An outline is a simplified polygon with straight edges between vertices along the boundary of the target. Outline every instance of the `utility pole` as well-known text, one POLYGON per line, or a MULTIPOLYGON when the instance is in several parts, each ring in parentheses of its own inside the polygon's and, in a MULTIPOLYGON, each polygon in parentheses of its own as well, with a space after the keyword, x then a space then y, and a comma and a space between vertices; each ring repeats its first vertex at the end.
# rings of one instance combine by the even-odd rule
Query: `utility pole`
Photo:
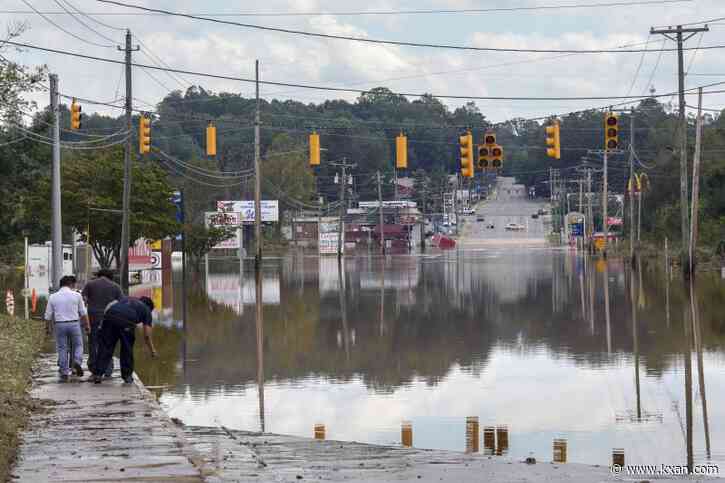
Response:
POLYGON ((51 285, 53 290, 58 290, 60 287, 60 280, 63 275, 63 257, 62 234, 61 201, 61 170, 60 147, 60 118, 58 96, 58 78, 56 74, 49 75, 50 85, 50 101, 53 119, 52 132, 53 143, 52 156, 52 170, 51 174, 52 182, 52 195, 51 199, 52 207, 52 222, 51 226, 52 238, 52 274, 51 285))
POLYGON ((121 286, 124 292, 128 295, 129 275, 128 252, 130 245, 130 206, 132 175, 131 157, 132 141, 132 62, 131 53, 140 49, 138 46, 132 48, 132 36, 130 30, 126 30, 125 48, 117 47, 118 51, 125 51, 125 116, 127 135, 124 157, 124 181, 122 207, 122 218, 121 239, 119 259, 119 266, 121 286))
POLYGON ((591 245, 591 235, 593 232, 593 221, 592 198, 592 187, 591 172, 591 168, 587 168, 587 191, 588 195, 587 200, 587 232, 586 237, 588 241, 589 245, 591 245))
MULTIPOLYGON (((698 236, 699 190, 699 172, 701 155, 702 133, 702 127, 703 123, 702 114, 702 97, 703 91, 701 87, 698 90, 698 107, 696 127, 696 140, 693 164, 692 196, 691 219, 691 228, 689 250, 689 273, 692 278, 696 264, 696 249, 698 236)), ((690 295, 695 298, 695 293, 690 295)))
POLYGON ((343 218, 347 208, 346 203, 347 179, 346 168, 354 168, 356 163, 348 164, 346 158, 343 159, 341 163, 329 163, 333 166, 341 166, 341 176, 339 181, 340 185, 340 196, 339 194, 340 204, 338 226, 338 250, 337 248, 338 259, 341 259, 343 250, 344 236, 343 218))
MULTIPOLYGON (((687 124, 685 94, 685 81, 683 47, 683 43, 689 39, 697 33, 709 31, 708 25, 702 27, 684 28, 680 24, 676 28, 658 29, 651 28, 650 35, 661 34, 667 38, 676 42, 678 51, 678 79, 679 101, 680 141, 680 194, 681 216, 682 246, 682 254, 684 258, 689 256, 687 249, 689 240, 688 219, 688 194, 687 179, 688 175, 687 170, 687 124), (685 38, 682 34, 689 34, 685 38), (675 34, 674 38, 670 35, 675 34)), ((690 261, 684 259, 683 267, 690 266, 690 261)))
POLYGON ((603 229, 604 241, 603 256, 606 260, 607 255, 608 237, 608 150, 605 145, 603 152, 603 188, 602 211, 603 229))
POLYGON ((634 245, 634 231, 635 227, 634 218, 634 191, 635 187, 634 178, 634 138, 635 134, 634 121, 634 109, 632 109, 630 115, 630 133, 629 156, 629 180, 628 184, 629 204, 629 224, 630 246, 630 259, 631 263, 635 264, 634 245))
POLYGON ((384 225, 383 203, 382 196, 382 191, 380 171, 377 171, 378 202, 379 204, 379 229, 381 245, 381 254, 385 254, 385 248, 384 225))
MULTIPOLYGON (((261 266, 262 256, 262 247, 261 216, 261 176, 260 153, 260 110, 259 87, 259 60, 255 60, 255 98, 256 96, 254 131, 255 138, 254 155, 255 177, 255 242, 256 246, 255 263, 255 270, 259 270, 261 266)), ((258 299, 257 304, 261 303, 258 299)))

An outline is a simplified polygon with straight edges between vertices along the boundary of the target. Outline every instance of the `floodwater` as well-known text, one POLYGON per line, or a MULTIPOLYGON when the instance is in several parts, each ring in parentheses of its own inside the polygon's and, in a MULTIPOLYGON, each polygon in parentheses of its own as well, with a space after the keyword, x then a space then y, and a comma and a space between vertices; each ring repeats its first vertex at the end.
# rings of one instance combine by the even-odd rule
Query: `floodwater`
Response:
POLYGON ((613 449, 623 449, 627 464, 725 464, 725 282, 707 273, 698 278, 693 299, 677 273, 670 277, 652 262, 632 272, 620 262, 589 259, 568 251, 483 249, 409 255, 348 257, 339 269, 337 259, 299 253, 265 261, 258 285, 251 264, 240 273, 239 261, 209 261, 208 275, 189 276, 187 297, 182 297, 179 272, 149 274, 133 293, 152 295, 161 308, 154 335, 160 358, 152 361, 138 344, 137 370, 143 381, 152 388, 169 414, 189 424, 313 437, 315 425, 325 424, 325 438, 401 445, 401 425, 406 424, 405 442, 417 447, 495 453, 552 461, 554 440, 564 440, 566 461, 610 465, 613 449), (262 305, 254 305, 260 290, 262 305), (188 315, 183 322, 183 301, 188 315))
POLYGON ((549 462, 554 439, 566 439, 566 461, 609 465, 613 448, 623 448, 627 463, 687 464, 689 455, 695 463, 725 462, 725 315, 725 285, 710 275, 698 278, 694 305, 682 282, 649 265, 631 273, 619 262, 590 260, 563 250, 488 250, 456 251, 417 256, 359 257, 344 259, 341 272, 336 259, 299 254, 265 261, 260 282, 262 306, 257 314, 255 274, 248 265, 240 278, 239 262, 210 261, 208 276, 190 280, 184 329, 180 287, 153 288, 154 281, 136 288, 137 293, 151 290, 163 307, 156 334, 161 360, 151 361, 140 352, 140 377, 155 389, 165 410, 185 423, 313 437, 315 425, 324 424, 326 438, 401 445, 401 424, 410 423, 414 447, 497 452, 520 458, 531 455, 549 462), (492 427, 496 436, 484 438, 484 429, 492 427), (478 417, 478 430, 469 422, 478 417))

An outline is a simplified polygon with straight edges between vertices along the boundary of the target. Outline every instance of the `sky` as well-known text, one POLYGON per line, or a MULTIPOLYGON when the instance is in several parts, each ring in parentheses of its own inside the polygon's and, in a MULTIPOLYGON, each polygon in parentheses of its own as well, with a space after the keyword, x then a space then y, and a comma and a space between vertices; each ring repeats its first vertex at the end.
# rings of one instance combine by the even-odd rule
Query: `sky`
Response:
MULTIPOLYGON (((259 31, 177 17, 142 14, 138 11, 89 0, 3 0, 0 11, 3 27, 20 20, 30 26, 19 42, 122 60, 124 55, 105 36, 121 45, 128 27, 142 50, 134 54, 134 61, 147 64, 163 63, 176 68, 249 78, 254 78, 254 60, 259 59, 261 80, 365 89, 381 86, 400 92, 477 96, 621 96, 671 92, 677 89, 677 56, 674 52, 578 54, 574 55, 497 52, 478 52, 372 44, 259 31), (73 5, 105 26, 83 17, 64 14, 59 2, 71 11, 73 5), (32 11, 31 6, 45 14, 56 26, 32 11)), ((700 21, 725 16, 725 0, 699 0, 643 5, 545 9, 509 12, 384 15, 340 15, 345 12, 365 10, 373 11, 553 6, 622 2, 626 0, 437 0, 399 2, 372 0, 365 5, 351 0, 269 0, 265 2, 166 0, 128 0, 128 3, 189 13, 317 13, 321 15, 223 17, 228 20, 323 33, 402 41, 498 47, 558 49, 611 49, 624 44, 641 43, 652 49, 676 47, 674 42, 649 34, 650 27, 700 21)), ((51 72, 58 73, 61 93, 102 101, 114 101, 124 96, 122 66, 29 50, 19 51, 4 50, 8 58, 27 65, 47 64, 51 72)), ((151 109, 172 89, 185 89, 193 84, 215 92, 231 92, 253 97, 254 84, 135 69, 133 75, 134 108, 151 109)), ((498 122, 517 117, 540 117, 618 102, 587 100, 561 101, 528 101, 480 100, 475 102, 487 119, 498 122)), ((688 88, 725 80, 725 49, 685 51, 688 88)), ((358 95, 262 85, 261 97, 314 102, 341 98, 353 101, 358 95)), ((711 24, 709 33, 696 35, 685 44, 689 47, 725 44, 725 20, 711 24)), ((719 109, 725 106, 725 94, 705 95, 704 107, 719 109)), ((84 112, 121 113, 113 109, 83 105, 84 112)), ((32 97, 41 105, 47 104, 46 92, 32 97)), ((443 100, 452 110, 465 101, 443 100)), ((688 104, 696 105, 696 96, 688 96, 688 104)))

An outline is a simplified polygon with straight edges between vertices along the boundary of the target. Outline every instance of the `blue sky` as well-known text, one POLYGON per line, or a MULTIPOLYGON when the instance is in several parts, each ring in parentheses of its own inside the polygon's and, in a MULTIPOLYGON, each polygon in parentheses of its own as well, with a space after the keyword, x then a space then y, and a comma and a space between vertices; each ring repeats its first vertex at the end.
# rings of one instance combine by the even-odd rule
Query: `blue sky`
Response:
MULTIPOLYGON (((656 69, 658 54, 604 54, 571 56, 557 59, 551 54, 486 53, 374 45, 342 41, 312 39, 161 16, 105 16, 95 17, 112 26, 130 28, 154 54, 176 68, 252 77, 254 58, 260 58, 263 79, 362 88, 385 86, 395 91, 420 93, 508 96, 582 96, 642 94, 649 90, 649 78, 659 94, 676 89, 676 55, 664 52, 656 69)), ((239 21, 320 32, 396 40, 503 47, 595 49, 648 40, 650 27, 725 16, 725 0, 697 0, 690 2, 644 6, 584 8, 501 13, 374 16, 239 17, 239 21)), ((276 0, 261 2, 138 0, 132 3, 189 12, 335 12, 355 10, 447 9, 603 3, 614 0, 443 0, 420 2, 398 2, 375 0, 364 5, 354 1, 276 0)), ((36 52, 8 52, 9 57, 28 64, 46 63, 59 74, 62 92, 102 100, 113 100, 124 92, 122 83, 118 90, 121 67, 36 52)), ((183 76, 177 80, 158 72, 152 74, 160 83, 138 69, 134 73, 134 93, 140 107, 156 104, 168 90, 198 84, 214 91, 253 93, 252 85, 183 76)), ((123 59, 114 47, 95 47, 62 32, 35 13, 3 14, 4 23, 26 20, 31 28, 21 39, 26 42, 107 57, 123 59)), ((499 121, 514 117, 540 116, 606 104, 601 101, 478 101, 479 107, 490 120, 499 121)), ((262 88, 263 97, 292 98, 307 102, 343 97, 352 100, 356 95, 342 95, 267 86, 262 88)), ((698 51, 691 68, 691 74, 725 73, 725 50, 698 51)), ((67 15, 51 15, 52 19, 68 30, 90 41, 109 43, 67 15)), ((71 0, 81 11, 94 13, 129 12, 91 0, 71 0)), ((725 44, 725 23, 712 25, 701 45, 725 44)), ((725 80, 725 76, 691 76, 687 80, 688 87, 725 80)), ((54 0, 26 0, 41 11, 61 11, 54 0)), ((84 20, 96 29, 121 43, 123 33, 84 20)), ((29 11, 28 7, 20 0, 4 0, 2 9, 29 11)), ((712 95, 705 98, 706 107, 724 107, 725 95, 712 95)), ((649 46, 656 49, 662 45, 662 37, 651 37, 649 46)), ((696 35, 687 45, 697 47, 700 38, 696 35)), ((134 60, 151 62, 142 52, 134 60)), ((452 108, 461 103, 446 101, 452 108)), ((692 53, 686 52, 687 65, 692 53)))

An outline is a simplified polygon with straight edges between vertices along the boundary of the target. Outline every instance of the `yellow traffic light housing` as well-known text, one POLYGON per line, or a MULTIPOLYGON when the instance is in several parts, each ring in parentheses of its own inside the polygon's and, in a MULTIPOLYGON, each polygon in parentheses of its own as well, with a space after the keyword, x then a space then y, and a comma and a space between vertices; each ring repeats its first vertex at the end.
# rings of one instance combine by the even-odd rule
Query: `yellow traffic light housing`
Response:
POLYGON ((150 125, 151 121, 146 115, 142 115, 139 119, 139 150, 140 154, 145 154, 150 152, 151 138, 150 139, 151 129, 150 125))
POLYGON ((617 114, 612 112, 608 112, 605 117, 605 150, 614 150, 618 149, 619 145, 618 139, 619 125, 619 118, 617 114))
POLYGON ((546 152, 548 157, 557 159, 561 159, 560 132, 560 126, 558 121, 554 121, 553 123, 545 128, 546 136, 546 144, 548 147, 546 152))
POLYGON ((82 110, 80 104, 77 103, 75 98, 73 98, 71 106, 71 129, 76 130, 80 129, 82 125, 82 110))
POLYGON ((473 153, 473 137, 470 131, 467 131, 467 133, 459 137, 461 164, 461 175, 470 178, 474 176, 473 153))
POLYGON ((478 146, 478 168, 482 170, 486 170, 490 168, 490 147, 484 144, 478 146))
POLYGON ((216 128, 214 124, 210 121, 206 129, 206 150, 207 156, 216 156, 217 152, 217 147, 216 128))
POLYGON ((501 169, 503 164, 503 155, 504 157, 503 149, 499 144, 494 144, 491 150, 491 168, 496 169, 501 169))
POLYGON ((309 135, 309 165, 313 167, 320 165, 320 139, 319 134, 314 131, 309 135))
POLYGON ((401 132, 396 138, 396 169, 407 169, 408 165, 407 154, 408 156, 407 147, 407 137, 401 132))

